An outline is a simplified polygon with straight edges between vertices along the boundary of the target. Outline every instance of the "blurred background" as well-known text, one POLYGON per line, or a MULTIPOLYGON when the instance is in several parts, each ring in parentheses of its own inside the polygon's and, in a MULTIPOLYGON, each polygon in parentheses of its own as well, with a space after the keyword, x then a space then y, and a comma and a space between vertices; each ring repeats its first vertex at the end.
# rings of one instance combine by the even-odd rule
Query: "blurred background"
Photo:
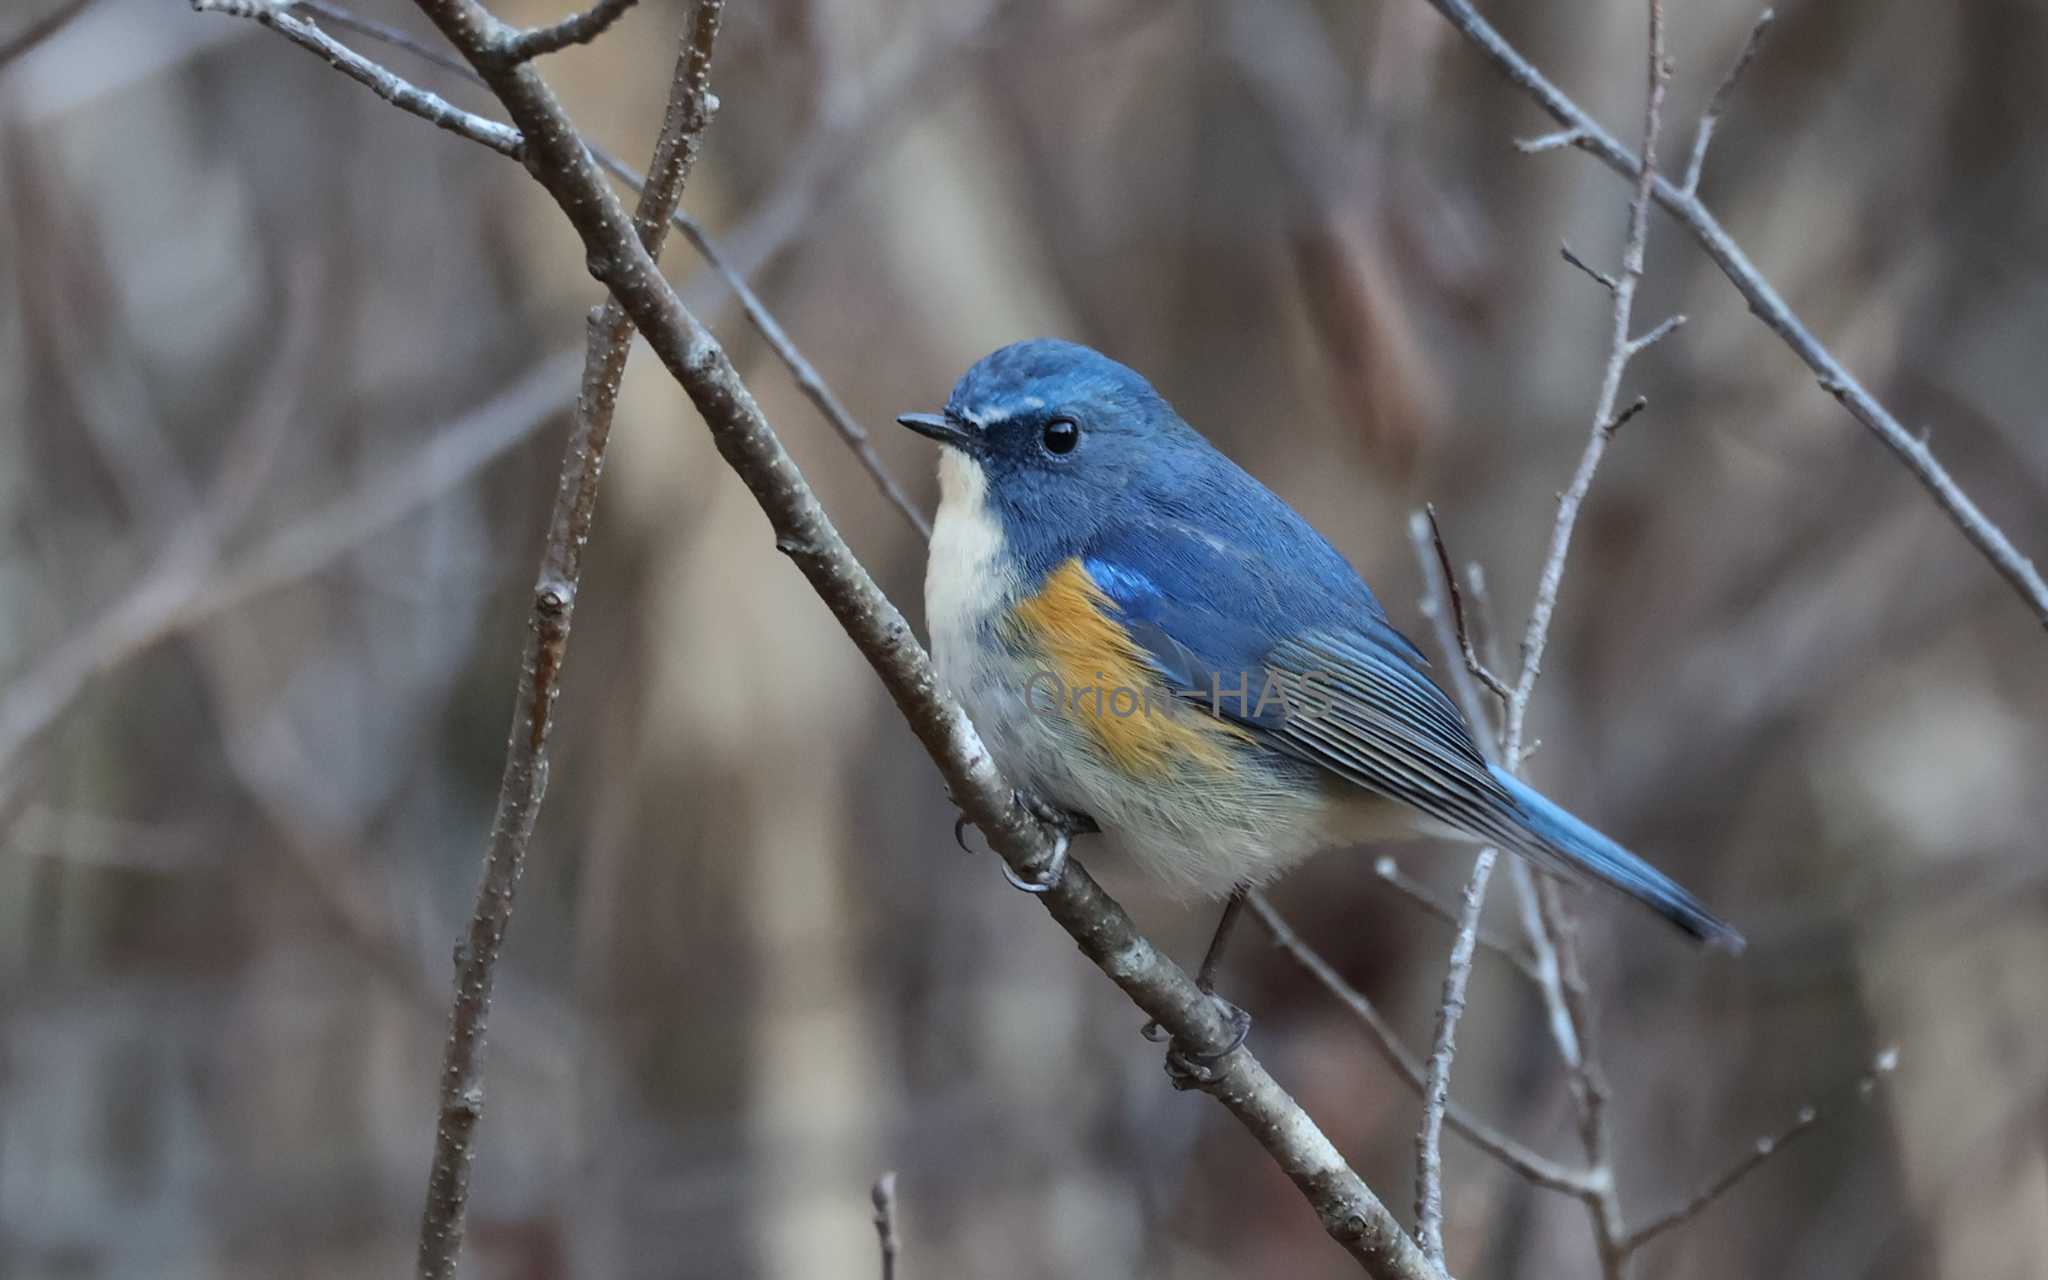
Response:
MULTIPOLYGON (((454 942, 480 870, 538 549, 595 292, 561 215, 517 166, 395 111, 272 34, 165 0, 100 0, 0 73, 0 1274, 25 1277, 369 1276, 409 1272, 429 1152, 454 942)), ((478 1277, 870 1277, 869 1182, 898 1169, 904 1277, 1311 1277, 1355 1274, 1281 1175, 1217 1105, 1168 1088, 1138 1015, 984 853, 962 854, 937 774, 713 450, 691 406, 642 349, 629 372, 559 709, 552 778, 500 977, 468 1255, 478 1277)), ((2047 638, 2005 585, 1666 220, 1655 219, 1638 328, 1681 309, 1692 321, 1630 370, 1651 406, 1621 433, 1584 514, 1532 719, 1543 787, 1673 872, 1748 932, 1746 956, 1702 955, 1604 896, 1578 903, 1610 1076, 1622 1205, 1646 1222, 1818 1100, 1826 1122, 1638 1261, 1651 1276, 2037 1277, 2048 1273, 2047 638), (1900 1069, 1863 1105, 1852 1082, 1893 1043, 1900 1069)), ((1498 632, 1519 635, 1553 511, 1591 417, 1609 304, 1556 250, 1615 261, 1626 188, 1587 157, 1511 146, 1550 127, 1420 0, 1238 3, 738 0, 713 77, 724 105, 687 196, 922 503, 935 500, 930 445, 891 428, 998 343, 1048 333, 1092 343, 1146 372, 1191 420, 1330 534, 1427 648, 1407 514, 1433 500, 1456 555, 1484 562, 1498 632)), ((2048 167, 2048 7, 2023 0, 1790 0, 1719 133, 1702 192, 1805 319, 1939 454, 2024 551, 2048 556, 2048 167)), ((1254 1046, 1405 1220, 1419 1105, 1340 1006, 1247 930, 1223 986, 1257 1017, 1254 1046)), ((1369 851, 1326 855, 1279 887, 1276 904, 1417 1046, 1428 1043, 1450 933, 1374 877, 1369 851)), ((723 337, 849 540, 921 628, 922 549, 683 243, 666 266, 723 337)), ((1574 1110, 1534 992, 1512 967, 1481 956, 1454 1084, 1464 1102, 1540 1150, 1577 1162, 1574 1110)), ((1447 1138, 1449 1261, 1461 1277, 1596 1275, 1585 1211, 1447 1138)), ((1638 132, 1644 12, 1638 0, 1490 4, 1518 46, 1622 136, 1638 132)), ((645 164, 685 6, 645 0, 601 44, 548 59, 545 71, 594 140, 645 164)), ((1673 4, 1669 166, 1756 14, 1749 0, 1673 4)), ((1192 963, 1216 910, 1172 902, 1083 849, 1152 936, 1192 963)), ((1469 854, 1415 846, 1400 865, 1450 894, 1469 854)), ((474 110, 483 95, 402 53, 359 47, 474 110)), ((0 19, 0 47, 59 5, 19 0, 0 19)), ((363 14, 427 31, 400 0, 363 0, 363 14)), ((1515 928, 1505 880, 1490 919, 1515 928)))

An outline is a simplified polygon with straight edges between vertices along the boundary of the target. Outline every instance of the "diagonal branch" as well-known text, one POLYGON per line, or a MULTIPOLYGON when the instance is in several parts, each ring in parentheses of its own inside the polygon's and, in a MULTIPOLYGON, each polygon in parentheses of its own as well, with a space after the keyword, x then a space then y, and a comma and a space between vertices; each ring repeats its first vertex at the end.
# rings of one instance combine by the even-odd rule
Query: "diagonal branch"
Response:
MULTIPOLYGON (((868 432, 842 403, 755 292, 701 225, 687 213, 678 209, 673 217, 674 223, 713 272, 730 288, 750 323, 788 369, 802 394, 816 407, 834 429, 886 499, 924 540, 930 538, 930 523, 875 450, 868 432)), ((642 180, 626 165, 594 146, 591 151, 602 167, 633 190, 639 190, 642 180)))
MULTIPOLYGON (((456 992, 443 1068, 436 1138, 419 1243, 418 1270, 423 1280, 455 1276, 460 1255, 477 1123, 483 1106, 482 1058, 495 971, 548 776, 547 745, 608 441, 634 324, 614 297, 590 315, 583 382, 538 573, 496 814, 475 906, 457 957, 456 992)), ((699 0, 693 25, 679 53, 661 133, 628 238, 650 261, 658 253, 716 103, 709 91, 709 71, 723 0, 699 0)))
MULTIPOLYGON (((1376 1007, 1298 936, 1261 893, 1253 892, 1245 900, 1275 944, 1351 1012, 1366 1029, 1378 1053, 1418 1095, 1426 1088, 1424 1066, 1404 1044, 1376 1007)), ((1535 1186, 1583 1198, 1594 1189, 1594 1174, 1565 1167, 1511 1138, 1453 1101, 1446 1104, 1447 1126, 1535 1186)))
POLYGON ((1698 124, 1693 145, 1681 189, 1688 197, 1696 193, 1713 135, 1740 81, 1760 51, 1762 42, 1776 15, 1773 9, 1765 8, 1755 21, 1740 52, 1714 93, 1698 124))
POLYGON ((590 43, 612 26, 638 0, 597 0, 590 8, 553 24, 518 31, 505 40, 502 56, 509 61, 521 62, 561 50, 573 45, 590 43))
MULTIPOLYGON (((1755 1140, 1749 1152, 1682 1204, 1634 1230, 1620 1245, 1624 1255, 1631 1254, 1663 1233, 1692 1219, 1790 1144, 1819 1125, 1830 1112, 1820 1105, 1811 1104, 1801 1107, 1790 1124, 1774 1133, 1755 1140)), ((1878 1052, 1867 1071, 1855 1081, 1854 1092, 1858 1101, 1865 1100, 1897 1066, 1898 1050, 1894 1047, 1878 1052)))
MULTIPOLYGON (((1806 327, 1692 190, 1683 189, 1660 177, 1653 182, 1653 197, 1687 230, 1758 316, 1814 374, 1822 388, 1834 397, 1915 475, 1934 501, 2011 586, 2042 624, 2048 627, 2048 580, 1954 480, 1921 438, 1907 430, 1806 327)), ((1616 173, 1634 179, 1641 171, 1640 161, 1520 54, 1465 0, 1427 0, 1436 9, 1562 128, 1571 144, 1591 154, 1616 173)))
POLYGON ((517 130, 461 110, 441 97, 411 84, 326 35, 315 24, 292 15, 288 5, 272 0, 190 0, 194 11, 251 19, 321 57, 333 68, 371 89, 380 98, 443 129, 517 160, 522 157, 523 143, 517 130))
MULTIPOLYGON (((1392 889, 1408 899, 1427 914, 1456 928, 1460 925, 1458 910, 1429 886, 1409 875, 1392 856, 1382 856, 1375 861, 1375 874, 1392 889)), ((1507 940, 1481 928, 1476 936, 1479 947, 1496 955, 1532 981, 1538 979, 1533 961, 1526 952, 1507 940)))
MULTIPOLYGON (((487 82, 527 141, 526 166, 563 210, 585 245, 586 260, 699 410, 721 454, 758 500, 775 531, 777 547, 791 558, 877 673, 944 777, 954 799, 1013 870, 1044 866, 1055 837, 1018 803, 959 706, 940 692, 928 658, 901 616, 848 549, 721 348, 663 278, 570 119, 530 64, 503 61, 501 29, 475 0, 419 0, 420 7, 487 82)), ((1246 1048, 1232 1048, 1237 1030, 1185 973, 1159 952, 1073 858, 1039 901, 1098 967, 1190 1053, 1218 1058, 1199 1084, 1240 1119, 1302 1193, 1328 1232, 1371 1276, 1404 1280, 1441 1276, 1328 1139, 1246 1048)), ((543 588, 543 630, 566 599, 543 588)), ((480 1100, 471 1095, 454 1098, 458 1111, 480 1100)), ((512 754, 522 752, 516 724, 512 754)))
POLYGON ((67 0, 44 15, 30 22, 15 35, 0 44, 0 71, 4 69, 54 36, 84 11, 94 0, 67 0))
MULTIPOLYGON (((731 289, 747 318, 791 374, 800 391, 818 408, 887 500, 924 540, 930 537, 929 521, 877 453, 866 430, 843 404, 719 246, 695 219, 679 208, 672 213, 672 221, 715 274, 731 289)), ((478 85, 485 82, 472 68, 393 27, 361 18, 324 0, 294 0, 292 7, 314 13, 338 26, 403 49, 478 85)), ((467 117, 455 131, 517 159, 523 141, 515 131, 449 107, 457 117, 467 117)), ((593 145, 588 149, 601 167, 638 194, 644 187, 644 178, 607 151, 593 145)), ((415 89, 415 96, 433 97, 415 89)))

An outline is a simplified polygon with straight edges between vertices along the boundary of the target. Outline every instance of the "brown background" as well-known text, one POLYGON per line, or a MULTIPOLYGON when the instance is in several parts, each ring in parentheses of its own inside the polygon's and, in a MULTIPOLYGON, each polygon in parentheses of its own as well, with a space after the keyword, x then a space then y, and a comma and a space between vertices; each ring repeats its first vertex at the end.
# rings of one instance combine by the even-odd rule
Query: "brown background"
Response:
MULTIPOLYGON (((0 1269, 11 1276, 389 1276, 411 1265, 454 939, 482 853, 530 581, 593 287, 560 216, 515 165, 398 114, 272 35, 163 0, 104 0, 0 81, 0 705, 70 690, 51 671, 106 663, 0 771, 0 1269), (142 582, 178 605, 130 633, 94 624, 142 582)), ((938 777, 713 452, 686 401, 643 353, 630 372, 560 710, 553 779, 504 968, 472 1220, 477 1276, 867 1277, 875 1272, 867 1183, 900 1169, 906 1277, 1341 1276, 1351 1271, 1265 1157, 1212 1103, 1168 1090, 1134 1012, 983 856, 958 852, 938 777)), ((1606 898, 1582 901, 1630 1214, 1654 1215, 1816 1098, 1840 1113, 1693 1223, 1645 1252, 1641 1275, 2037 1277, 2048 1270, 2048 939, 2041 855, 2048 639, 1981 559, 1660 217, 1638 315, 1692 317, 1630 373, 1652 406, 1622 433, 1585 513, 1533 718, 1540 784, 1698 889, 1750 934, 1743 959, 1699 955, 1606 898), (1866 1107, 1844 1089, 1890 1043, 1901 1069, 1866 1107)), ((1092 342, 1146 372, 1205 431, 1331 535, 1420 639, 1407 512, 1430 499, 1516 629, 1595 394, 1607 302, 1555 249, 1613 261, 1625 187, 1582 155, 1519 156, 1509 141, 1548 127, 1418 0, 1314 4, 738 2, 714 76, 724 107, 686 203, 713 226, 922 502, 933 500, 930 445, 889 428, 994 344, 1045 332, 1092 342)), ((2048 9, 2018 0, 1791 2, 1720 133, 1704 195, 1791 302, 2029 552, 2046 554, 2048 9)), ((1417 1105, 1336 1006, 1261 945, 1233 959, 1225 989, 1256 1012, 1258 1050, 1405 1216, 1417 1105)), ((1344 853, 1297 873, 1276 898, 1335 963, 1425 1043, 1449 937, 1344 853)), ((922 552, 681 243, 668 254, 857 549, 917 620, 922 552)), ((1482 957, 1455 1081, 1461 1098, 1546 1152, 1575 1154, 1570 1102, 1529 987, 1482 957)), ((1584 1213, 1449 1139, 1450 1262, 1461 1277, 1593 1274, 1584 1213)), ((1492 4, 1529 56, 1620 133, 1636 132, 1643 16, 1635 0, 1492 4)), ((551 58, 546 70, 595 138, 644 163, 681 9, 647 0, 601 46, 551 58)), ((1672 6, 1672 164, 1754 10, 1705 0, 1672 6)), ((1092 859, 1150 931, 1191 959, 1212 921, 1092 859)), ((1448 891, 1467 856, 1416 847, 1403 865, 1448 891)), ((483 99, 428 67, 370 50, 472 108, 483 99)))

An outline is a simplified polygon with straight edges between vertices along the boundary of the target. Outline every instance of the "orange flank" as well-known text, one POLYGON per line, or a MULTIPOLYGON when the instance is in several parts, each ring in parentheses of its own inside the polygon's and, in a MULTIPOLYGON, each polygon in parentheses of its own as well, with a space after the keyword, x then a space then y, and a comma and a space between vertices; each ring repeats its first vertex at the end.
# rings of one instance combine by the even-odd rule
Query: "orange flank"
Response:
POLYGON ((1240 729, 1183 708, 1157 677, 1137 644, 1111 614, 1112 603, 1076 557, 1049 572, 1040 591, 1015 605, 1010 620, 1018 638, 1042 657, 1052 678, 1033 693, 1033 707, 1039 713, 1060 715, 1089 731, 1110 762, 1126 774, 1163 780, 1188 763, 1218 770, 1231 767, 1223 739, 1247 737, 1240 729))

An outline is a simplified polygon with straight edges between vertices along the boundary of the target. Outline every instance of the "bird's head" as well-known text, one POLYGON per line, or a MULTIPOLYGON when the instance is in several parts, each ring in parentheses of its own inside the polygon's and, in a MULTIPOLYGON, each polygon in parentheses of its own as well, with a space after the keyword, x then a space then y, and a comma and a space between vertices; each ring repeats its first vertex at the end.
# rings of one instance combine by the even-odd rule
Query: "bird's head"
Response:
POLYGON ((1008 545, 1040 571, 1078 551, 1102 521, 1176 474, 1204 463, 1210 449, 1141 375, 1087 347, 1053 339, 1035 339, 1002 347, 974 364, 957 383, 942 414, 905 413, 898 422, 945 445, 941 463, 942 504, 965 503, 996 518, 1008 545))

